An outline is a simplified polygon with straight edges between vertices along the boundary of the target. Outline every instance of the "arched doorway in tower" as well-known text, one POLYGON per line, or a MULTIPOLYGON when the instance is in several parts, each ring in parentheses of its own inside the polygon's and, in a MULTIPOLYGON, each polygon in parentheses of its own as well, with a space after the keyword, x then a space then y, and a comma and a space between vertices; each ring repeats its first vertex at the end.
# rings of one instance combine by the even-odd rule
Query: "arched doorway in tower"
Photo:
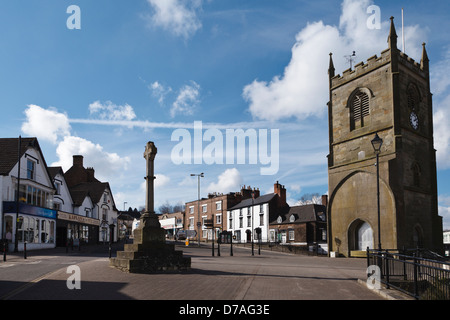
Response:
POLYGON ((365 251, 368 246, 370 250, 374 248, 373 230, 368 222, 358 219, 357 218, 350 226, 348 230, 349 234, 348 236, 349 242, 349 249, 352 251, 365 251))
POLYGON ((372 229, 368 223, 364 222, 365 223, 362 223, 358 230, 357 235, 358 242, 358 246, 357 250, 366 250, 368 246, 370 248, 368 249, 373 249, 373 233, 372 229))
POLYGON ((414 228, 413 237, 413 247, 416 248, 423 248, 423 233, 422 229, 420 225, 416 225, 414 228))

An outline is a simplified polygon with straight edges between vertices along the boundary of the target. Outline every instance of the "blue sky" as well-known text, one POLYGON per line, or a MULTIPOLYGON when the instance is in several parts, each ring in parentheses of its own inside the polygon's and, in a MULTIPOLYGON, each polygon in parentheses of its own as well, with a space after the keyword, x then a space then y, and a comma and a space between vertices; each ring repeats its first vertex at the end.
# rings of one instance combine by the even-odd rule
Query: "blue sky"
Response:
MULTIPOLYGON (((431 65, 435 128, 435 146, 438 151, 438 178, 439 208, 446 228, 450 228, 450 133, 448 119, 450 115, 450 40, 448 36, 450 3, 446 1, 433 1, 433 5, 423 1, 320 0, 316 1, 276 0, 136 0, 132 1, 88 0, 3 1, 0 13, 0 59, 2 63, 0 74, 1 137, 38 136, 48 165, 61 165, 66 171, 71 165, 73 153, 85 155, 85 166, 94 166, 98 179, 111 182, 117 208, 143 206, 145 166, 143 154, 146 141, 154 141, 158 149, 155 166, 157 178, 156 207, 168 201, 173 204, 194 200, 197 196, 197 180, 189 174, 203 172, 201 193, 238 191, 243 184, 257 187, 264 193, 272 192, 274 182, 279 181, 287 187, 289 202, 293 204, 305 193, 327 193, 328 126, 326 104, 328 100, 327 83, 328 53, 333 52, 337 74, 349 67, 344 56, 356 50, 358 63, 385 49, 390 16, 394 16, 398 33, 401 37, 401 7, 405 8, 406 53, 419 62, 422 42, 426 42, 431 65), (194 121, 202 123, 204 131, 217 127, 226 140, 226 129, 251 128, 258 134, 279 130, 279 169, 272 175, 260 175, 264 160, 259 156, 254 163, 227 163, 193 164, 200 154, 192 153, 192 164, 176 164, 172 152, 179 142, 171 138, 177 129, 190 133, 194 145, 194 121), (66 21, 73 15, 66 10, 71 4, 80 7, 81 29, 69 30, 66 21), (372 5, 380 7, 381 24, 379 29, 369 29, 367 8, 372 5)), ((277 137, 269 134, 269 144, 277 137)))

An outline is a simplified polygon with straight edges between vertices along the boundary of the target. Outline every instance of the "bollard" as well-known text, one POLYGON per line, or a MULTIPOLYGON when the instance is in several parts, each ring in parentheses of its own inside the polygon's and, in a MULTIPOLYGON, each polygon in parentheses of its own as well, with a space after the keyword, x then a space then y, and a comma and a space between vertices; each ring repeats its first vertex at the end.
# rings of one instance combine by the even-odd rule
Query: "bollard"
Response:
POLYGON ((6 253, 7 241, 3 242, 3 261, 6 262, 6 253))
POLYGON ((24 259, 27 259, 27 254, 26 243, 27 243, 25 240, 24 245, 24 259))
POLYGON ((230 253, 230 256, 233 256, 233 243, 231 239, 230 253))
POLYGON ((220 256, 220 239, 219 237, 218 243, 217 256, 220 256))

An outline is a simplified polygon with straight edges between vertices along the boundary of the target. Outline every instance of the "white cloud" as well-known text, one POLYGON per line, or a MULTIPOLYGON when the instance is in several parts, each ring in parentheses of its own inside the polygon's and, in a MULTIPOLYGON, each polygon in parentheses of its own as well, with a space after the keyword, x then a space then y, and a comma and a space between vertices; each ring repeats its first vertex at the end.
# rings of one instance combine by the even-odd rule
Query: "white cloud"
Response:
POLYGON ((67 115, 59 112, 55 108, 44 109, 36 105, 29 105, 27 109, 25 110, 26 120, 22 125, 21 129, 23 133, 37 138, 41 140, 45 140, 55 144, 64 136, 69 135, 71 129, 67 115))
POLYGON ((156 179, 155 180, 155 185, 154 183, 155 188, 159 188, 167 185, 170 181, 170 177, 167 176, 162 174, 155 174, 156 179))
POLYGON ((447 94, 450 87, 450 49, 447 49, 443 57, 443 59, 434 65, 431 65, 431 83, 432 91, 434 91, 433 99, 434 109, 435 111, 433 116, 434 128, 434 136, 437 161, 439 169, 446 169, 450 168, 450 99, 450 95, 447 94))
POLYGON ((231 168, 233 169, 228 169, 218 176, 218 179, 217 183, 212 183, 207 187, 207 191, 210 192, 226 193, 235 191, 240 189, 242 182, 242 178, 239 171, 235 168, 231 168))
MULTIPOLYGON (((73 155, 84 155, 84 167, 93 167, 96 172, 96 177, 100 180, 105 181, 109 181, 125 170, 130 162, 129 157, 122 157, 115 153, 111 153, 104 150, 102 146, 80 137, 74 136, 71 133, 70 121, 67 115, 58 111, 53 108, 45 109, 39 106, 33 105, 29 105, 25 111, 26 119, 22 126, 23 133, 28 135, 37 137, 40 140, 45 140, 57 145, 56 154, 59 160, 50 165, 53 166, 61 166, 66 171, 73 165, 73 155)), ((119 112, 111 117, 118 117, 130 117, 130 110, 127 108, 120 109, 111 104, 105 106, 95 103, 91 105, 93 112, 104 112, 110 105, 111 111, 115 110, 119 112)))
MULTIPOLYGON (((269 82, 255 80, 244 88, 243 97, 249 104, 249 110, 254 118, 273 120, 295 117, 301 120, 311 116, 323 116, 326 111, 326 104, 328 100, 328 78, 327 73, 329 62, 328 53, 333 52, 333 59, 337 74, 349 67, 344 56, 349 55, 354 51, 360 61, 379 53, 388 47, 387 40, 390 25, 389 21, 381 23, 381 29, 368 29, 367 21, 371 15, 367 13, 367 9, 373 2, 369 0, 343 0, 339 27, 326 25, 321 21, 310 23, 296 35, 296 42, 293 47, 291 60, 285 69, 282 76, 276 76, 269 82)), ((410 50, 406 52, 413 56, 420 52, 419 48, 424 39, 424 33, 416 26, 406 28, 410 50)))
POLYGON ((150 90, 151 89, 153 96, 157 97, 160 104, 163 104, 164 101, 166 96, 171 92, 172 92, 172 88, 171 87, 167 87, 167 88, 161 84, 157 81, 155 81, 150 85, 148 86, 150 90))
POLYGON ((90 141, 80 137, 71 136, 67 136, 57 145, 56 153, 59 159, 58 161, 52 164, 52 166, 61 166, 65 172, 67 170, 72 166, 73 160, 73 155, 84 155, 84 167, 93 167, 95 170, 95 176, 102 181, 110 181, 112 176, 127 169, 128 164, 130 163, 130 159, 127 157, 122 157, 115 153, 106 152, 103 147, 90 141))
POLYGON ((200 92, 200 86, 195 81, 191 81, 191 85, 185 85, 181 88, 177 97, 171 108, 170 112, 172 117, 174 117, 178 114, 190 115, 193 114, 195 108, 198 104, 200 102, 199 98, 200 92))
POLYGON ((130 121, 136 118, 136 115, 133 109, 130 105, 126 104, 124 106, 113 104, 110 100, 103 104, 99 101, 95 101, 89 105, 89 110, 91 115, 97 115, 101 119, 118 121, 122 120, 126 120, 130 121))
MULTIPOLYGON (((434 146, 436 150, 436 154, 437 164, 440 169, 446 169, 450 168, 450 126, 449 122, 450 116, 450 109, 449 107, 443 108, 436 111, 433 118, 434 124, 434 146)), ((450 94, 444 100, 442 104, 448 106, 450 105, 450 94)))
POLYGON ((450 218, 450 206, 440 206, 439 204, 438 209, 439 215, 442 216, 443 220, 443 229, 446 230, 450 229, 450 222, 449 224, 450 218))
POLYGON ((150 21, 155 25, 169 31, 175 35, 184 37, 186 39, 193 35, 198 30, 203 26, 197 16, 197 12, 201 10, 202 0, 146 0, 152 7, 154 11, 150 21))

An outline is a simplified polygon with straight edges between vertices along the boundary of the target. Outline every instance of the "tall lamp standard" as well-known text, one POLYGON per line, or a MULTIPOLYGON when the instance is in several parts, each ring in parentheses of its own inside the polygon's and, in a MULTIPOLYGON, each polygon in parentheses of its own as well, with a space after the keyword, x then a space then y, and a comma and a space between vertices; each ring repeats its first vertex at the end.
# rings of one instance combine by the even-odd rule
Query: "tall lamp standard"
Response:
POLYGON ((204 177, 204 173, 199 173, 201 174, 191 174, 191 176, 197 176, 198 178, 198 195, 197 208, 198 214, 197 229, 198 245, 200 248, 200 228, 201 224, 200 219, 200 178, 203 177, 204 177))
POLYGON ((380 198, 379 177, 379 156, 383 142, 383 140, 379 137, 377 133, 376 133, 375 137, 371 142, 372 145, 376 155, 376 161, 377 181, 377 204, 378 224, 378 248, 381 252, 381 245, 380 218, 380 198))
POLYGON ((252 197, 251 217, 251 229, 252 227, 251 234, 251 238, 252 252, 252 256, 254 256, 254 227, 253 229, 254 223, 254 214, 253 216, 254 208, 254 197, 255 193, 252 191, 251 195, 252 197))

